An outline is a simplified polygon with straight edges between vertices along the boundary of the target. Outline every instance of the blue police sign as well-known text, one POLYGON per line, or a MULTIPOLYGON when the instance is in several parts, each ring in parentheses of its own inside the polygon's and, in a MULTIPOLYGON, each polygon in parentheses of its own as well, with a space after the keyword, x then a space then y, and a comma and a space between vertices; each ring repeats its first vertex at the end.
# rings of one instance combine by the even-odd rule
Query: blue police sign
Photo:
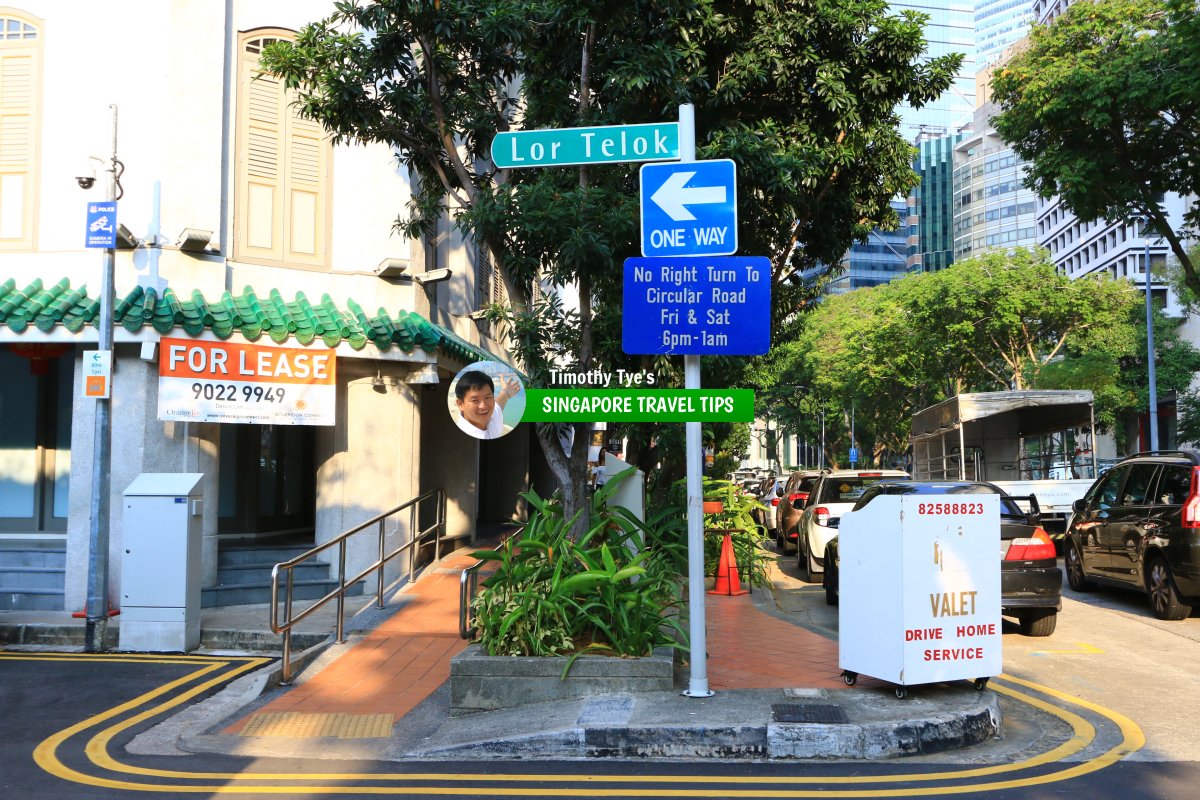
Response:
POLYGON ((87 207, 87 227, 85 235, 85 246, 89 248, 115 248, 117 244, 117 205, 115 201, 106 202, 88 202, 87 207))
POLYGON ((769 351, 771 277, 770 260, 763 256, 721 257, 657 258, 630 258, 625 261, 622 332, 623 351, 630 354, 733 355, 763 354, 769 351))
POLYGON ((644 256, 732 255, 737 252, 736 166, 731 159, 718 160, 647 164, 640 169, 641 195, 641 250, 644 256))

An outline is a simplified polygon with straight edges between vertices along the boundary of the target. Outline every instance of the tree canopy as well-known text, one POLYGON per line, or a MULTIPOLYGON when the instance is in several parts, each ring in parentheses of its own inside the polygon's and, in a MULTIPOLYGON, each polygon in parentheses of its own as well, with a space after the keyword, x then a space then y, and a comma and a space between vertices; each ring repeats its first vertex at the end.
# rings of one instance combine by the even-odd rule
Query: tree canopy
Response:
MULTIPOLYGON (((619 348, 620 265, 637 250, 637 164, 527 170, 497 169, 488 149, 496 133, 510 129, 634 123, 674 119, 681 102, 696 105, 698 158, 733 158, 739 166, 740 251, 772 256, 775 316, 787 316, 812 295, 796 274, 819 263, 835 264, 854 237, 864 238, 873 226, 895 222, 888 200, 914 185, 910 148, 897 131, 896 107, 904 101, 920 107, 948 89, 962 56, 925 57, 921 14, 891 14, 885 0, 633 0, 615 4, 582 0, 341 0, 332 16, 306 26, 294 41, 269 46, 262 63, 299 93, 301 112, 321 122, 337 140, 387 143, 415 178, 412 204, 396 223, 406 235, 427 234, 444 215, 474 238, 500 271, 512 305, 502 313, 513 329, 515 355, 537 383, 550 366, 585 369, 626 364, 619 348), (537 279, 579 288, 579 313, 529 301, 537 279)), ((570 512, 582 506, 583 447, 565 455, 556 432, 541 424, 537 433, 570 512)))
POLYGON ((1200 275, 1185 247, 1185 239, 1200 232, 1200 207, 1193 207, 1175 229, 1161 206, 1164 193, 1195 194, 1200 191, 1200 38, 1196 0, 1097 0, 1075 3, 1050 25, 1033 28, 1028 49, 1015 57, 993 77, 993 96, 1003 111, 992 120, 998 132, 1028 164, 1027 184, 1043 197, 1059 196, 1063 205, 1084 222, 1103 218, 1110 221, 1149 220, 1149 228, 1166 238, 1193 290, 1200 294, 1200 275))
MULTIPOLYGON (((835 457, 848 447, 846 417, 853 406, 858 444, 877 464, 887 453, 898 454, 906 450, 912 413, 961 392, 1048 388, 1087 388, 1096 393, 1098 422, 1112 426, 1118 412, 1146 408, 1145 325, 1140 294, 1131 283, 1096 275, 1073 281, 1057 273, 1044 251, 1017 250, 1011 254, 999 251, 959 262, 940 272, 907 276, 882 286, 829 297, 803 319, 802 328, 794 343, 774 353, 756 374, 764 386, 792 399, 780 405, 796 410, 793 416, 777 415, 793 432, 812 437, 817 417, 824 410, 830 453, 835 457), (800 385, 804 391, 786 391, 800 385)), ((1176 336, 1179 322, 1158 314, 1155 324, 1160 393, 1185 390, 1200 362, 1200 354, 1176 336)))

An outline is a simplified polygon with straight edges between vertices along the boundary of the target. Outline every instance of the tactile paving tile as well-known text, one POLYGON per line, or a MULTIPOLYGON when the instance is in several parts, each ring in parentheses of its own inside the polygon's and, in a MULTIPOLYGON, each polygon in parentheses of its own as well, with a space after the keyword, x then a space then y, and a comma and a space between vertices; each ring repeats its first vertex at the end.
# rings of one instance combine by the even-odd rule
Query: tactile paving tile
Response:
POLYGON ((341 739, 382 738, 390 736, 394 718, 392 714, 307 713, 299 712, 256 713, 249 718, 239 735, 246 737, 271 737, 296 738, 336 737, 341 739))

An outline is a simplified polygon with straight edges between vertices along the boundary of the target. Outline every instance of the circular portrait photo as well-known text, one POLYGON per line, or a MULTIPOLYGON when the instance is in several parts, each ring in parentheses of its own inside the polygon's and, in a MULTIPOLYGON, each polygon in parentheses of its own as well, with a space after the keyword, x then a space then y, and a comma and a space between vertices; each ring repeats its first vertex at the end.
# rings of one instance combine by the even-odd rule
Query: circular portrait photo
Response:
POLYGON ((513 368, 496 361, 480 361, 469 365, 459 372, 451 383, 448 396, 448 404, 451 415, 458 427, 469 435, 479 439, 495 439, 507 434, 519 423, 524 413, 526 397, 524 387, 513 368))

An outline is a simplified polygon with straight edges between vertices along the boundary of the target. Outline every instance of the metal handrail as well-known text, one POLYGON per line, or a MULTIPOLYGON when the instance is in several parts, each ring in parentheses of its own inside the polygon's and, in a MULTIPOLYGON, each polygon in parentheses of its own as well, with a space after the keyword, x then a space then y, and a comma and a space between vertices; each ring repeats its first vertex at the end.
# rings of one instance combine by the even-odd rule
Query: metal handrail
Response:
MULTIPOLYGON (((474 629, 474 616, 471 612, 471 607, 478 583, 478 570, 491 559, 479 559, 463 570, 460 576, 460 588, 459 631, 461 639, 470 639, 474 629)), ((502 541, 491 550, 495 552, 503 548, 506 542, 502 541)))
POLYGON ((337 603, 336 634, 338 643, 345 642, 344 627, 345 596, 347 589, 377 571, 376 607, 382 609, 384 605, 384 565, 404 551, 409 550, 409 577, 414 574, 417 547, 432 534, 435 548, 434 560, 439 560, 445 527, 445 491, 439 488, 426 493, 378 515, 293 558, 275 565, 272 570, 270 625, 272 632, 283 634, 282 676, 281 683, 285 685, 291 682, 291 633, 293 627, 332 600, 337 603), (336 545, 338 549, 338 586, 293 617, 293 604, 294 568, 336 545), (352 579, 346 580, 346 543, 349 537, 373 525, 378 525, 378 559, 352 579), (406 509, 411 510, 408 530, 414 532, 407 542, 389 553, 385 552, 385 520, 406 509), (435 497, 436 511, 434 524, 416 532, 417 511, 421 502, 435 497), (285 573, 286 577, 284 597, 284 621, 279 620, 280 576, 285 573))

